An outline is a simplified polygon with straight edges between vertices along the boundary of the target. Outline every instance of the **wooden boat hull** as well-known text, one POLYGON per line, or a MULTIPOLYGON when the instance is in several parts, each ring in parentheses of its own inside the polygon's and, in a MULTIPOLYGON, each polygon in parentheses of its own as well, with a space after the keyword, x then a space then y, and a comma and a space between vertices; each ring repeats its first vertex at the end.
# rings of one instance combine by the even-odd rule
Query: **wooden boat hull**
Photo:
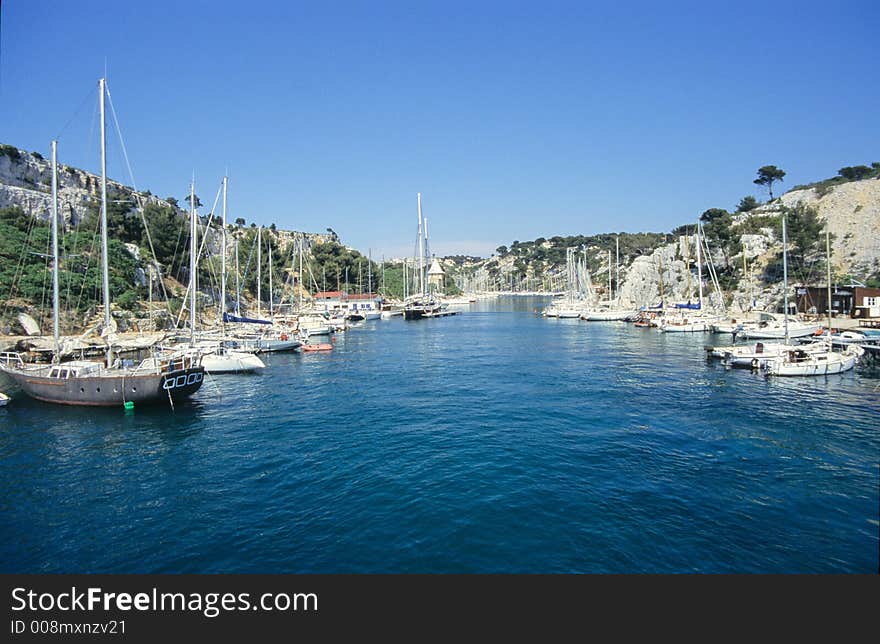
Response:
POLYGON ((189 397, 202 386, 204 378, 204 368, 200 366, 166 373, 132 374, 128 372, 94 377, 76 377, 61 379, 26 372, 3 370, 28 396, 37 400, 57 404, 83 406, 121 406, 130 401, 137 405, 175 402, 189 397))

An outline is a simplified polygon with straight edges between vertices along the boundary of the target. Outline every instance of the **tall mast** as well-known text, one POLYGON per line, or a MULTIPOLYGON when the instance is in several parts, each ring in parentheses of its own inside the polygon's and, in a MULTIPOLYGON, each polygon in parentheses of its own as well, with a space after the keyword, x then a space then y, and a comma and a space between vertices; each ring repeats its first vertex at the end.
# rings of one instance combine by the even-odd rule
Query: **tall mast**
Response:
POLYGON ((428 221, 426 217, 424 219, 425 249, 424 258, 424 265, 425 277, 424 286, 425 284, 424 294, 427 295, 429 291, 429 287, 427 273, 429 269, 429 260, 428 235, 428 221))
POLYGON ((611 256, 611 252, 609 249, 608 254, 608 295, 609 305, 611 300, 612 282, 612 277, 611 256))
MULTIPOLYGON (((105 78, 103 78, 99 80, 100 128, 101 152, 101 222, 102 266, 104 317, 104 327, 109 335, 111 318, 110 306, 111 307, 109 284, 107 215, 106 154, 105 91, 105 78)), ((112 363, 112 345, 108 334, 106 356, 107 366, 110 367, 112 363)))
POLYGON ((59 361, 60 341, 59 282, 59 260, 58 237, 58 213, 57 190, 57 141, 53 140, 51 144, 52 168, 52 235, 53 257, 53 329, 54 349, 53 362, 59 361))
POLYGON ((258 229, 257 249, 258 253, 257 262, 257 317, 261 318, 261 231, 262 225, 258 229))
POLYGON ((223 180, 222 222, 221 251, 221 302, 220 311, 222 336, 225 337, 226 298, 226 256, 227 242, 226 237, 227 215, 227 197, 228 177, 224 175, 223 180))
POLYGON ((190 197, 191 205, 191 211, 190 220, 191 228, 190 259, 191 309, 191 344, 195 345, 196 321, 196 296, 197 286, 196 282, 197 258, 198 247, 197 242, 197 228, 194 186, 194 180, 191 184, 191 193, 190 197))
POLYGON ((368 294, 372 295, 372 287, 371 266, 371 249, 368 248, 368 294))
POLYGON ((240 291, 241 293, 240 285, 239 262, 239 238, 236 236, 234 247, 235 272, 236 278, 236 316, 240 316, 240 291))
POLYGON ((424 251, 423 246, 423 241, 422 237, 423 233, 422 222, 421 201, 421 193, 417 193, 418 207, 418 250, 419 258, 418 256, 419 268, 419 289, 421 294, 424 295, 423 270, 424 251))
POLYGON ((703 287, 702 280, 701 257, 701 223, 698 219, 697 226, 697 258, 698 278, 699 296, 700 310, 703 311, 703 287))
POLYGON ((789 312, 788 299, 788 284, 787 249, 786 218, 783 214, 782 223, 783 262, 784 278, 784 343, 789 345, 789 333, 788 316, 789 312))
POLYGON ((269 276, 269 310, 270 320, 273 316, 273 286, 271 241, 271 236, 269 236, 267 241, 268 257, 268 265, 267 265, 269 276))
POLYGON ((299 245, 299 308, 301 312, 303 308, 303 257, 304 235, 300 236, 299 245))
POLYGON ((659 286, 660 304, 661 309, 665 310, 664 301, 663 269, 662 262, 662 253, 658 255, 658 276, 659 278, 658 282, 659 286))
POLYGON ((619 301, 620 284, 619 275, 619 234, 616 237, 615 264, 615 279, 616 301, 619 301))
POLYGON ((827 258, 826 262, 827 266, 826 274, 827 282, 827 296, 829 339, 831 334, 832 322, 831 295, 831 261, 830 238, 830 230, 828 227, 828 222, 826 219, 826 250, 827 258))

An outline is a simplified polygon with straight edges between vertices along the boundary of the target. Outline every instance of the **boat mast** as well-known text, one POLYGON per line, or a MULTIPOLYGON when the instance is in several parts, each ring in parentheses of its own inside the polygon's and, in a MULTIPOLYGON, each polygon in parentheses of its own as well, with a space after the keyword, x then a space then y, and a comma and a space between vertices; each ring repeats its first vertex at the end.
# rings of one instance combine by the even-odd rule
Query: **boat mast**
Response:
POLYGON ((788 299, 788 285, 787 246, 786 223, 785 214, 782 218, 782 232, 783 254, 784 288, 784 342, 787 346, 789 343, 789 333, 788 316, 789 312, 788 299))
POLYGON ((57 178, 57 140, 52 140, 51 145, 52 169, 52 235, 53 257, 53 329, 54 349, 53 362, 57 363, 60 359, 59 355, 60 349, 59 272, 58 225, 57 178))
POLYGON ((228 177, 224 175, 223 181, 222 219, 221 254, 221 304, 220 308, 221 324, 221 334, 225 339, 226 298, 226 254, 227 242, 226 237, 227 215, 227 195, 228 177))
POLYGON ((424 295, 423 270, 424 251, 423 246, 423 237, 421 202, 421 197, 420 193, 417 193, 418 207, 418 249, 419 259, 418 257, 419 265, 419 289, 421 294, 424 295))
POLYGON ((191 206, 190 222, 191 226, 190 260, 191 308, 191 344, 195 346, 196 320, 196 292, 197 286, 196 282, 197 258, 197 230, 194 185, 194 180, 191 184, 191 192, 190 196, 191 206))
POLYGON ((703 312, 703 287, 702 280, 701 257, 701 223, 698 219, 697 226, 697 261, 698 277, 699 297, 700 311, 703 312))
POLYGON ((269 236, 267 241, 268 259, 269 287, 269 310, 270 320, 273 316, 273 281, 271 241, 271 236, 269 236))
POLYGON ((371 266, 371 249, 368 248, 368 293, 372 298, 372 287, 371 266))
POLYGON ((101 160, 101 228, 103 299, 104 307, 104 327, 108 335, 106 357, 107 367, 112 366, 112 348, 109 335, 111 319, 110 306, 111 308, 109 281, 108 246, 107 219, 107 188, 106 165, 106 134, 105 111, 105 89, 106 79, 100 78, 99 85, 101 160))
POLYGON ((620 282, 619 279, 619 234, 616 237, 615 264, 615 284, 616 296, 615 301, 619 301, 620 282))
POLYGON ((239 262, 239 238, 236 236, 234 247, 234 255, 236 279, 236 316, 240 316, 240 291, 241 293, 240 285, 239 262))
POLYGON ((303 255, 304 235, 301 235, 299 242, 299 310, 302 311, 303 307, 303 255))
POLYGON ((665 310, 664 301, 664 295, 663 274, 662 257, 662 253, 658 255, 658 277, 660 301, 660 308, 665 310))
POLYGON ((258 255, 257 260, 257 317, 261 318, 261 230, 262 226, 258 227, 257 252, 258 255))
POLYGON ((827 298, 829 339, 831 334, 832 322, 831 295, 831 261, 830 238, 830 230, 828 227, 828 223, 826 220, 826 246, 827 262, 826 260, 827 267, 826 271, 827 283, 827 298))
POLYGON ((612 290, 612 279, 611 256, 611 252, 609 249, 608 254, 608 300, 610 305, 611 300, 612 290))
POLYGON ((429 258, 428 233, 428 221, 426 217, 424 219, 424 235, 425 239, 424 254, 424 260, 423 264, 425 273, 424 284, 424 295, 428 295, 430 288, 428 282, 427 272, 429 269, 429 258))

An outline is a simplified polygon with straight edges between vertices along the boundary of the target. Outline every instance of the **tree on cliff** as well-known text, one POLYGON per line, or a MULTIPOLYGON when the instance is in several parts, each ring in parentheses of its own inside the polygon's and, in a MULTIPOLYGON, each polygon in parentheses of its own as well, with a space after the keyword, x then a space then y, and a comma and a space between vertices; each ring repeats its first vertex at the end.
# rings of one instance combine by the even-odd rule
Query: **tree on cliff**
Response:
POLYGON ((738 237, 733 230, 733 217, 728 211, 718 208, 713 208, 705 211, 700 218, 703 223, 703 233, 712 246, 720 248, 723 254, 726 266, 730 265, 730 256, 739 252, 740 248, 738 237))
POLYGON ((824 275, 824 257, 825 223, 818 218, 818 210, 799 201, 795 206, 783 209, 783 213, 786 218, 787 228, 787 239, 790 246, 788 253, 789 261, 795 274, 805 281, 824 275))
POLYGON ((759 205, 757 200, 753 195, 749 195, 742 198, 736 208, 736 213, 743 212, 749 212, 754 209, 759 205))
POLYGON ((765 185, 768 189, 771 202, 773 198, 772 186, 775 181, 782 181, 785 175, 785 171, 773 165, 768 165, 760 168, 757 170, 758 178, 753 181, 756 185, 765 185))
POLYGON ((851 181, 855 181, 863 179, 873 174, 872 169, 873 168, 863 165, 858 166, 844 167, 839 170, 839 175, 844 178, 851 181))
MULTIPOLYGON (((197 208, 202 207, 202 203, 199 198, 198 195, 195 195, 195 207, 197 208)), ((187 195, 185 199, 185 200, 189 205, 191 200, 191 195, 187 195)))

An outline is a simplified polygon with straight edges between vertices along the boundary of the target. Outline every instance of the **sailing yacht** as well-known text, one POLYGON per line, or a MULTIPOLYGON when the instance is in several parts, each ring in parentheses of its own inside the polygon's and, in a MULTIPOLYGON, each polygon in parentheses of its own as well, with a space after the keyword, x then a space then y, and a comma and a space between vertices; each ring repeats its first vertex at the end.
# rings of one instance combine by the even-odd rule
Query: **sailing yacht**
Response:
POLYGON ((616 240, 615 265, 615 269, 617 273, 617 293, 615 298, 611 299, 612 291, 612 277, 611 250, 608 251, 608 301, 597 307, 592 307, 584 310, 580 316, 581 320, 592 321, 623 321, 636 315, 637 311, 634 309, 621 308, 620 303, 619 276, 619 236, 616 240))
POLYGON ((420 292, 406 299, 403 314, 406 321, 438 316, 442 310, 441 302, 429 292, 426 273, 427 259, 427 229, 426 220, 423 219, 421 205, 421 194, 417 193, 418 213, 418 255, 417 262, 419 273, 419 284, 420 292))
MULTIPOLYGON (((834 352, 830 334, 819 343, 824 345, 824 350, 808 352, 801 347, 791 347, 775 359, 767 361, 764 368, 768 376, 811 376, 841 373, 853 369, 865 351, 863 347, 858 345, 850 345, 842 352, 834 352)), ((826 224, 826 262, 828 295, 827 299, 829 332, 832 327, 831 267, 830 233, 826 224)), ((783 243, 785 303, 786 315, 788 312, 788 295, 786 237, 786 221, 783 215, 783 243)), ((788 315, 785 319, 786 329, 786 344, 788 344, 788 315)))
MULTIPOLYGON (((236 285, 236 305, 235 314, 228 312, 225 294, 225 269, 221 267, 221 327, 224 331, 224 343, 227 348, 253 353, 294 351, 303 345, 296 333, 289 325, 275 328, 276 321, 272 313, 272 275, 270 271, 270 314, 271 320, 265 320, 260 317, 260 302, 259 287, 261 283, 261 261, 260 254, 261 244, 258 239, 257 283, 258 289, 257 318, 241 316, 239 303, 240 285, 236 285), (226 334, 226 324, 237 324, 226 334)), ((236 280, 238 283, 238 240, 234 243, 236 262, 236 280)), ((225 266, 225 252, 220 261, 225 266)), ((225 240, 222 247, 226 248, 225 240)), ((261 232, 258 228, 258 238, 261 232)))
MULTIPOLYGON (((698 304, 693 304, 689 301, 685 304, 677 304, 673 307, 677 310, 677 314, 663 317, 659 324, 660 332, 705 332, 710 330, 712 324, 720 321, 719 316, 706 314, 704 308, 705 304, 703 290, 702 267, 702 248, 703 242, 699 220, 697 224, 696 242, 697 258, 698 304)), ((688 281, 691 275, 688 271, 688 281)))
POLYGON ((136 366, 130 361, 113 357, 111 307, 109 283, 107 220, 106 132, 105 109, 106 81, 102 78, 99 83, 101 154, 101 257, 103 284, 104 328, 108 335, 105 363, 82 361, 60 363, 59 294, 58 272, 59 264, 58 238, 57 155, 57 141, 52 141, 52 222, 53 274, 53 326, 55 345, 53 365, 27 365, 19 353, 0 353, 0 369, 29 396, 41 401, 65 405, 110 406, 169 402, 173 407, 174 401, 189 397, 202 386, 205 371, 198 351, 168 351, 156 352, 136 366))
MULTIPOLYGON (((208 373, 250 373, 264 369, 265 365, 261 359, 253 353, 238 351, 225 345, 223 341, 197 341, 195 326, 196 315, 197 271, 198 248, 197 237, 198 230, 194 188, 193 182, 190 195, 191 213, 190 286, 189 298, 192 310, 191 323, 191 346, 199 348, 203 354, 202 364, 208 373)), ((223 177, 223 210, 221 256, 221 337, 225 335, 225 305, 226 295, 225 272, 225 251, 227 188, 227 177, 223 177)))

